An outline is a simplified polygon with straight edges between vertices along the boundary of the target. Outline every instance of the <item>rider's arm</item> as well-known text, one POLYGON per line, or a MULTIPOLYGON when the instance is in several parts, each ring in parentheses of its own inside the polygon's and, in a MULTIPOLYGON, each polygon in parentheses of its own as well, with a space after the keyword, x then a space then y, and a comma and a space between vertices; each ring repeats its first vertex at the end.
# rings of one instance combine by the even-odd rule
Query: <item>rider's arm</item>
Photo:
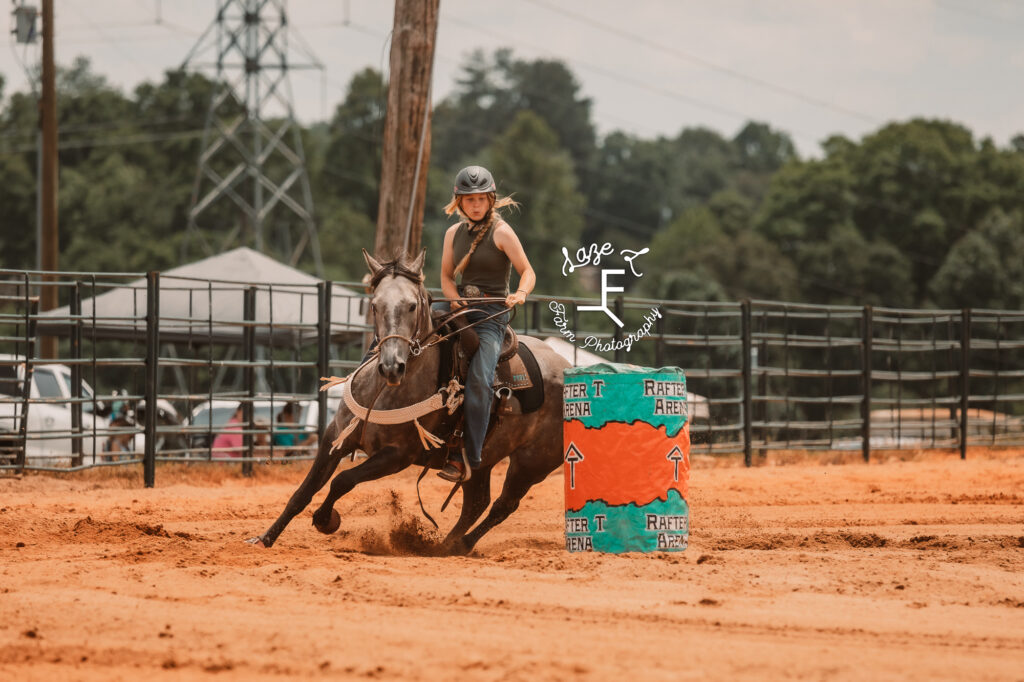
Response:
POLYGON ((520 241, 513 229, 506 223, 500 223, 495 231, 494 238, 495 245, 508 256, 512 264, 520 275, 519 288, 507 297, 506 304, 511 307, 516 304, 521 304, 525 302, 526 298, 532 291, 536 282, 536 275, 527 257, 520 241))
POLYGON ((444 237, 440 277, 441 281, 441 288, 445 297, 451 301, 451 306, 453 310, 463 305, 454 300, 460 297, 459 295, 454 277, 455 264, 453 260, 453 244, 458 225, 454 225, 449 228, 444 237))

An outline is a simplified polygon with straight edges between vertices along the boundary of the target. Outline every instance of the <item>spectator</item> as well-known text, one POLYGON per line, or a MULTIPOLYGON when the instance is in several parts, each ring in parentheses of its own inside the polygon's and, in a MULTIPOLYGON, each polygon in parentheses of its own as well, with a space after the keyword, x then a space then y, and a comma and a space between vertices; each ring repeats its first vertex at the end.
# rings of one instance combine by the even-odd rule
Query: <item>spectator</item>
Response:
POLYGON ((265 458, 270 457, 271 429, 271 424, 269 420, 262 418, 254 418, 254 428, 257 432, 253 435, 254 457, 265 458))
POLYGON ((242 430, 243 407, 240 402, 234 413, 221 432, 217 434, 212 444, 212 458, 241 458, 243 454, 243 439, 242 430))
POLYGON ((294 431, 298 430, 298 419, 301 413, 301 408, 297 402, 289 402, 282 409, 277 418, 277 424, 273 436, 273 442, 275 446, 286 448, 285 456, 292 456, 301 454, 300 448, 309 445, 314 445, 317 441, 317 433, 311 433, 303 437, 294 431))

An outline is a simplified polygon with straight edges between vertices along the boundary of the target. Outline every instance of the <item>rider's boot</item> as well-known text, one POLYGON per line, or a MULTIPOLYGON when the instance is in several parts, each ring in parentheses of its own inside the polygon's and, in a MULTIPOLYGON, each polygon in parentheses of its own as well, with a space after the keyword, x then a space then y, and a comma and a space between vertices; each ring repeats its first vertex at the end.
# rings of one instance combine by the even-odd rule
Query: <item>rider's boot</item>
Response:
POLYGON ((448 461, 442 470, 438 472, 438 476, 443 479, 452 482, 467 482, 471 477, 471 469, 465 449, 463 448, 457 451, 450 451, 448 461))

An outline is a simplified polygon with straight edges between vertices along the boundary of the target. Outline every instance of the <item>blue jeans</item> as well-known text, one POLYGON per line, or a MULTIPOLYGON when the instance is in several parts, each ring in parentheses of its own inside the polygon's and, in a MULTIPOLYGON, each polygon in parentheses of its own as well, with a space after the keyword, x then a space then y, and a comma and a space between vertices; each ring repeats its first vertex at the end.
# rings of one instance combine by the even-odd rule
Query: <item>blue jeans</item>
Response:
MULTIPOLYGON (((481 452, 488 425, 494 395, 492 387, 505 330, 509 317, 507 313, 473 326, 480 340, 480 346, 470 362, 464 395, 465 425, 465 449, 471 468, 478 468, 481 463, 481 452)), ((501 298, 502 303, 474 305, 474 311, 467 314, 466 319, 471 323, 499 312, 505 308, 501 298)), ((447 312, 450 306, 446 301, 432 304, 432 309, 447 312)))

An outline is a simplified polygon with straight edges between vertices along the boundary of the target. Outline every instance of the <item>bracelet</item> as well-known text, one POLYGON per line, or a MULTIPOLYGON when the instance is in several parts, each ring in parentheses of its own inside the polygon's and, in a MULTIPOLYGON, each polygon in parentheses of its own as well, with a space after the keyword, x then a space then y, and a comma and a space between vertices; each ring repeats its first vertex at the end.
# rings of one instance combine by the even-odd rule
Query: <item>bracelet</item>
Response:
POLYGON ((516 291, 517 293, 521 292, 528 295, 529 291, 528 293, 526 290, 521 289, 517 289, 516 291))

